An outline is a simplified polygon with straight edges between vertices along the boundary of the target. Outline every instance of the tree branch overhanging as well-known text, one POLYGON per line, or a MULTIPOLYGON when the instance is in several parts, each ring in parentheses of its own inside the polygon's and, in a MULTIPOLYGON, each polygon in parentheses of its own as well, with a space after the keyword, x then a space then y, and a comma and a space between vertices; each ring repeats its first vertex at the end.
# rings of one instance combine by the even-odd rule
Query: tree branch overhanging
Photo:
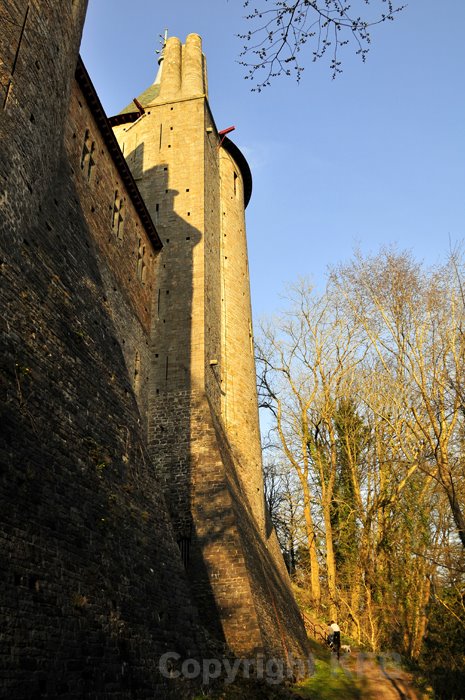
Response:
MULTIPOLYGON (((342 0, 261 0, 261 7, 257 7, 244 18, 253 26, 246 33, 238 35, 244 42, 240 63, 248 71, 245 77, 254 83, 252 90, 258 92, 270 85, 272 80, 280 76, 294 76, 299 83, 304 67, 300 52, 305 46, 311 54, 313 62, 328 56, 333 80, 342 72, 342 62, 339 56, 340 48, 351 43, 355 46, 355 53, 365 62, 371 42, 370 28, 393 19, 407 6, 394 4, 393 0, 356 0, 364 6, 377 6, 376 14, 369 17, 369 8, 365 7, 364 15, 357 15, 352 3, 342 0)), ((244 8, 250 7, 250 0, 244 0, 244 8)))

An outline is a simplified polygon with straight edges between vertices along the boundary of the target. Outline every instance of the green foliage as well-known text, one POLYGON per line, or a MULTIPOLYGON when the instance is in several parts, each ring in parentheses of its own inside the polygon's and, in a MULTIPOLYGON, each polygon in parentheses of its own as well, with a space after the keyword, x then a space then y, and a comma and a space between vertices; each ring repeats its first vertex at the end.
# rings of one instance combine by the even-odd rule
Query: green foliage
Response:
POLYGON ((344 700, 356 700, 362 698, 362 691, 357 681, 340 666, 323 660, 317 660, 315 665, 316 669, 315 675, 298 684, 294 689, 298 697, 316 700, 332 700, 335 698, 344 698, 344 700))
POLYGON ((420 659, 440 698, 460 697, 457 688, 464 683, 465 579, 458 580, 465 567, 465 421, 463 379, 465 375, 465 254, 454 250, 441 268, 426 269, 407 252, 386 249, 366 258, 356 251, 353 262, 334 269, 322 294, 304 279, 291 287, 286 310, 262 324, 262 335, 257 337, 257 353, 262 404, 271 408, 275 463, 279 463, 281 480, 274 478, 273 503, 290 503, 293 507, 279 510, 278 530, 287 535, 280 543, 293 554, 292 579, 310 591, 309 608, 317 615, 336 619, 358 648, 381 654, 388 649, 412 661, 420 659), (429 605, 430 596, 445 588, 446 571, 452 572, 448 590, 429 605))
POLYGON ((334 547, 337 568, 341 575, 350 577, 353 572, 353 565, 358 556, 358 550, 357 505, 354 486, 354 478, 360 471, 363 452, 369 440, 370 431, 358 414, 356 403, 351 399, 342 398, 338 404, 334 419, 337 438, 337 446, 338 462, 333 501, 331 505, 331 518, 334 536, 334 547))
POLYGON ((430 605, 427 633, 419 663, 419 669, 434 689, 434 696, 436 700, 460 700, 464 698, 465 680, 465 591, 460 591, 454 587, 450 587, 434 597, 430 605))

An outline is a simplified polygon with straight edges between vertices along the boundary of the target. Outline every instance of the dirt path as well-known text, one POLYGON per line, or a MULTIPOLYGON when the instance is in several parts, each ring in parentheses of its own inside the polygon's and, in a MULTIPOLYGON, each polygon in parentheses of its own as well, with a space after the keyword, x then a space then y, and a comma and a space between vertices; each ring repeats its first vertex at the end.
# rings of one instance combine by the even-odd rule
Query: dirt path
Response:
POLYGON ((388 655, 376 657, 372 654, 356 653, 341 656, 340 665, 346 672, 358 680, 362 689, 362 700, 422 700, 424 696, 414 687, 412 676, 402 669, 396 659, 388 655))
MULTIPOLYGON (((428 695, 423 695, 419 690, 415 688, 413 676, 402 668, 400 655, 393 653, 376 654, 353 649, 350 654, 342 653, 338 664, 335 657, 331 657, 331 664, 339 665, 349 677, 353 678, 361 690, 361 700, 427 700, 428 695)), ((304 619, 309 637, 324 648, 328 628, 318 620, 313 618, 309 614, 304 614, 304 619)))

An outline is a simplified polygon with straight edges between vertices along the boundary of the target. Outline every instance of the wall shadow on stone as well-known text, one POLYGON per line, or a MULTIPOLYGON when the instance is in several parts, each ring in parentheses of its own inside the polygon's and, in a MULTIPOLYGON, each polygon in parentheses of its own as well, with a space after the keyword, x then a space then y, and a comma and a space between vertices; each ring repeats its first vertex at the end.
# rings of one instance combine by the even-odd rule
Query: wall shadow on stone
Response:
MULTIPOLYGON (((143 196, 153 204, 160 197, 158 231, 164 245, 158 267, 160 288, 152 332, 153 373, 151 382, 149 443, 151 456, 163 480, 166 500, 178 542, 183 553, 188 579, 200 617, 212 636, 224 644, 225 652, 252 655, 265 652, 284 659, 291 653, 300 658, 307 656, 308 648, 300 614, 291 592, 289 579, 283 563, 279 569, 279 547, 271 541, 275 533, 260 531, 238 475, 238 464, 221 419, 206 396, 204 387, 195 385, 195 373, 199 360, 190 354, 196 339, 191 337, 192 327, 202 328, 202 323, 191 321, 195 313, 194 284, 201 286, 199 269, 194 269, 195 246, 201 243, 207 248, 207 240, 201 241, 201 233, 175 211, 174 202, 179 193, 169 187, 168 164, 162 163, 146 173, 140 184, 143 196), (164 308, 164 301, 169 297, 172 303, 164 308), (150 183, 151 191, 143 190, 150 183)), ((211 371, 204 353, 200 359, 206 372, 211 371)), ((202 340, 202 352, 208 345, 202 340)))
MULTIPOLYGON (((263 647, 268 654, 287 662, 292 654, 295 658, 307 658, 309 654, 308 640, 303 626, 301 614, 290 588, 290 580, 281 555, 274 530, 270 531, 268 536, 264 536, 256 522, 238 474, 237 459, 221 422, 214 418, 214 428, 224 470, 224 487, 228 492, 229 508, 236 527, 252 596, 251 606, 255 611, 259 626, 263 647)), ((217 532, 215 536, 222 537, 228 542, 228 534, 217 532)), ((217 520, 228 522, 228 518, 222 513, 217 520)))
POLYGON ((121 348, 122 340, 111 316, 129 309, 109 308, 97 253, 69 175, 69 165, 64 158, 36 212, 35 226, 2 250, 2 293, 3 309, 1 351, 3 385, 1 458, 2 626, 8 657, 1 686, 8 698, 65 697, 163 697, 187 697, 185 685, 176 688, 159 675, 158 658, 165 650, 176 651, 183 657, 205 655, 204 637, 189 590, 156 475, 145 450, 141 420, 121 348))
MULTIPOLYGON (((158 289, 155 293, 152 332, 152 373, 150 383, 149 416, 149 446, 150 454, 163 483, 165 498, 190 585, 201 620, 216 643, 225 644, 220 614, 210 582, 210 575, 198 539, 192 513, 192 484, 196 477, 193 472, 192 419, 193 403, 200 390, 192 376, 192 348, 196 340, 192 336, 192 318, 196 311, 193 307, 194 287, 194 248, 202 242, 201 232, 175 211, 175 199, 180 193, 169 187, 169 167, 165 162, 144 173, 144 180, 139 183, 143 196, 153 201, 153 189, 160 201, 157 227, 164 246, 158 262, 158 289), (151 183, 152 193, 145 189, 147 181, 151 183)), ((206 361, 202 353, 200 361, 206 361)))

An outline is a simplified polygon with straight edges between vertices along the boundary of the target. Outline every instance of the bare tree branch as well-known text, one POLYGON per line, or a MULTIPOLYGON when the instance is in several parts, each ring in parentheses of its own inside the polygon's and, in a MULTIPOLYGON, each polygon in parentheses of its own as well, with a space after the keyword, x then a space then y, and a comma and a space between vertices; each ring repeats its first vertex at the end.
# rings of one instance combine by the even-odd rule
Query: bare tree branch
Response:
MULTIPOLYGON (((305 48, 310 53, 314 62, 328 55, 333 80, 342 70, 342 62, 339 57, 340 48, 351 43, 355 46, 355 53, 365 62, 371 42, 370 29, 374 26, 394 19, 397 13, 404 9, 406 5, 394 5, 393 0, 356 0, 364 6, 364 16, 357 14, 351 3, 342 0, 261 0, 261 5, 245 16, 253 27, 238 37, 245 42, 240 56, 244 59, 239 62, 248 70, 246 78, 254 82, 253 90, 258 92, 270 85, 272 80, 282 75, 294 76, 299 83, 304 69, 300 52, 305 48), (370 15, 368 6, 375 4, 378 8, 376 14, 370 15)), ((250 7, 250 0, 245 0, 244 8, 250 7)))

